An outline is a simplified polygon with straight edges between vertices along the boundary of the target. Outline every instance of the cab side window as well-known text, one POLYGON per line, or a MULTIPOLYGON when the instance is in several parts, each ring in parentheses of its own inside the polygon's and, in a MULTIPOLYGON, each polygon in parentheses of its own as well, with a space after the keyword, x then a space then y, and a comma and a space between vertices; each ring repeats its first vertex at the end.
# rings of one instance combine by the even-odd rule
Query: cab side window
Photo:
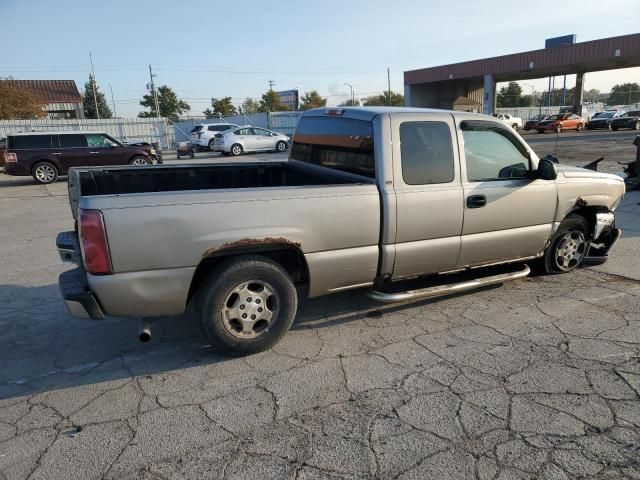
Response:
POLYGON ((454 163, 451 134, 449 126, 443 122, 405 122, 401 124, 400 129, 401 158, 402 172, 404 182, 409 185, 416 185, 450 183, 454 178, 454 163))
POLYGON ((493 126, 488 122, 463 122, 461 126, 463 134, 466 165, 466 174, 468 182, 478 182, 530 178, 530 161, 525 147, 505 129, 498 126, 493 126))
POLYGON ((113 146, 117 145, 104 135, 100 134, 87 134, 86 137, 88 146, 94 148, 104 148, 113 146))

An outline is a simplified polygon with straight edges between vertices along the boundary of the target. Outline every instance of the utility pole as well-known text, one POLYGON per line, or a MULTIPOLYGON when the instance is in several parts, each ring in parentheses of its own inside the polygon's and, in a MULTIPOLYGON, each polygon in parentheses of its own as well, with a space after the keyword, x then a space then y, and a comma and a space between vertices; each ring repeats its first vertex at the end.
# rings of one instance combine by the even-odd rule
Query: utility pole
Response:
POLYGON ((154 79, 155 75, 152 72, 152 68, 150 63, 149 65, 150 83, 150 87, 154 102, 155 108, 156 117, 160 117, 159 105, 158 98, 154 83, 154 79))
POLYGON ((269 86, 269 90, 273 90, 273 86, 275 85, 275 81, 271 80, 268 81, 269 86))
POLYGON ((355 106, 354 100, 354 96, 353 87, 352 85, 348 83, 344 83, 344 85, 349 87, 350 88, 351 106, 355 106))
POLYGON ((116 108, 114 99, 113 90, 111 84, 109 83, 110 92, 111 92, 112 105, 114 118, 117 117, 116 108))
POLYGON ((391 106, 391 93, 390 76, 390 72, 389 68, 387 68, 388 84, 388 105, 391 106))
MULTIPOLYGON (((273 92, 273 86, 275 85, 275 81, 271 80, 268 80, 269 88, 269 92, 273 92)), ((269 114, 272 110, 273 111, 272 97, 273 96, 269 95, 269 114)))
POLYGON ((96 89, 96 85, 95 74, 92 58, 92 53, 89 51, 90 62, 91 66, 91 79, 94 101, 95 108, 97 119, 100 119, 100 115, 98 106, 96 89))

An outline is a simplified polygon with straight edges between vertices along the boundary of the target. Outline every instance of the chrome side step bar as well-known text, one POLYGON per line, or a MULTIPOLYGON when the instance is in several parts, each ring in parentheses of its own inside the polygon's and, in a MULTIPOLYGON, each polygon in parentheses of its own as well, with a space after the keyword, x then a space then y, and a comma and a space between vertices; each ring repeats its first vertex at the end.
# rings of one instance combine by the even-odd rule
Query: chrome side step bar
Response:
POLYGON ((518 279, 524 278, 530 274, 530 268, 525 264, 523 269, 516 272, 499 274, 482 278, 450 284, 431 287, 415 290, 411 290, 395 293, 387 293, 371 289, 367 290, 367 295, 374 300, 384 303, 393 303, 413 300, 433 298, 465 291, 518 279))

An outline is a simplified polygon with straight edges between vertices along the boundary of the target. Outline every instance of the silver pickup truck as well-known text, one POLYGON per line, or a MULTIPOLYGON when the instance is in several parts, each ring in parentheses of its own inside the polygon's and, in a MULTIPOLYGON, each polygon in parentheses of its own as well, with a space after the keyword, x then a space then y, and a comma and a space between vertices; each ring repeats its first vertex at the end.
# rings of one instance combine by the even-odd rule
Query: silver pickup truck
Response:
POLYGON ((97 319, 107 316, 143 317, 141 339, 149 339, 148 318, 181 314, 192 303, 203 331, 214 346, 239 355, 268 349, 286 333, 294 320, 300 297, 314 297, 365 286, 376 301, 393 302, 432 297, 526 276, 531 262, 548 274, 572 271, 586 261, 602 262, 620 235, 613 214, 625 191, 622 178, 540 159, 511 127, 491 117, 459 112, 404 108, 311 109, 302 115, 292 142, 289 162, 274 162, 73 169, 69 176, 69 197, 77 229, 59 234, 57 244, 62 259, 77 263, 78 267, 60 275, 61 292, 72 315, 97 319), (413 291, 402 287, 402 280, 429 275, 431 285, 413 291))

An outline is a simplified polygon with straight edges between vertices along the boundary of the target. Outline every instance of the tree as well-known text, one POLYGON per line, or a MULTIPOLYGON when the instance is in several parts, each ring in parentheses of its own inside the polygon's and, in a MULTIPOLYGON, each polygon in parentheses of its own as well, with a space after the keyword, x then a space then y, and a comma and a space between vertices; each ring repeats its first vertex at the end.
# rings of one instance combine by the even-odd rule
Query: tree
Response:
POLYGON ((97 111, 99 114, 100 118, 111 118, 113 114, 108 105, 105 95, 100 90, 93 76, 90 73, 89 81, 85 83, 83 98, 83 106, 85 119, 97 119, 98 117, 96 110, 96 104, 95 100, 97 99, 97 104, 98 106, 97 111), (94 96, 93 85, 95 85, 95 99, 94 96))
POLYGON ((363 106, 403 106, 404 102, 404 97, 400 94, 392 91, 390 92, 386 91, 381 95, 366 97, 363 101, 363 106))
POLYGON ((522 88, 517 82, 511 81, 513 82, 509 82, 507 86, 503 86, 499 91, 497 95, 497 99, 496 104, 498 108, 511 107, 516 107, 521 106, 521 102, 522 88))
MULTIPOLYGON (((158 101, 160 117, 165 117, 175 121, 177 120, 179 115, 190 110, 190 105, 184 101, 179 99, 174 91, 166 85, 163 85, 158 88, 158 101)), ((155 110, 155 105, 153 91, 152 89, 149 93, 143 96, 143 100, 139 102, 141 106, 148 108, 150 111, 139 112, 138 117, 143 118, 152 118, 158 116, 155 110)))
POLYGON ((274 90, 270 89, 262 95, 260 102, 259 112, 264 112, 287 111, 288 107, 280 103, 280 96, 274 90))
POLYGON ((590 102, 595 103, 601 101, 601 94, 600 90, 596 89, 591 89, 589 90, 584 92, 583 97, 584 101, 586 102, 590 102))
POLYGON ((320 94, 315 90, 311 90, 303 95, 301 99, 300 109, 303 110, 309 110, 307 109, 326 107, 327 99, 320 96, 320 94))
POLYGON ((337 106, 360 106, 360 102, 358 99, 354 99, 353 101, 350 99, 349 99, 344 102, 341 103, 337 106))
POLYGON ((247 115, 251 114, 260 113, 260 104, 252 98, 246 98, 238 109, 238 113, 247 115))
POLYGON ((607 100, 607 105, 627 105, 640 102, 640 85, 634 82, 634 83, 617 84, 613 86, 607 100))
POLYGON ((31 93, 21 89, 5 84, 0 81, 0 119, 33 119, 46 116, 43 103, 35 96, 31 93))
POLYGON ((211 98, 212 108, 207 108, 203 113, 206 118, 218 118, 221 116, 229 116, 236 115, 238 111, 231 101, 231 97, 224 97, 220 99, 215 98, 211 98))

